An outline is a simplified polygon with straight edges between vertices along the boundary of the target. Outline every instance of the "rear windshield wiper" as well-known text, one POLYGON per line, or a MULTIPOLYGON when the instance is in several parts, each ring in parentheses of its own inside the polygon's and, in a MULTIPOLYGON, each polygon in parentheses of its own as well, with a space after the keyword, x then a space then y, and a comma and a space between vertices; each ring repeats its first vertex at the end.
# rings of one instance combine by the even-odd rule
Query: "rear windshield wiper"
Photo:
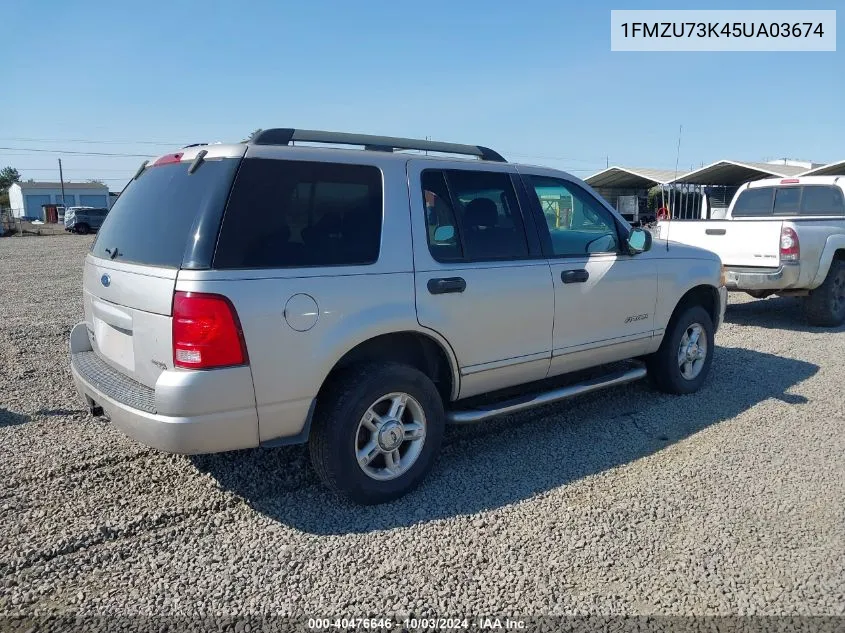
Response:
POLYGON ((112 251, 111 249, 106 248, 105 251, 110 257, 110 259, 114 260, 120 253, 119 254, 118 248, 116 248, 112 251))
POLYGON ((147 166, 149 162, 150 161, 144 161, 138 169, 134 175, 132 179, 133 181, 137 179, 143 172, 147 166))
POLYGON ((207 150, 200 150, 190 165, 188 171, 189 174, 193 174, 199 167, 204 161, 204 156, 208 153, 207 150))

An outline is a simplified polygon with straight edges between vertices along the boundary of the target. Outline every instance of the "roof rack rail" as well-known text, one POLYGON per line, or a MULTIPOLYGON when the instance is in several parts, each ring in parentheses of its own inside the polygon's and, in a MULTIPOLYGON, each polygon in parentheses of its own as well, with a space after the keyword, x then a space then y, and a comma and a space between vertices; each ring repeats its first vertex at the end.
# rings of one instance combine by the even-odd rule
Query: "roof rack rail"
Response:
POLYGON ((366 150, 390 152, 407 149, 469 155, 477 157, 482 160, 501 162, 508 162, 500 154, 491 149, 481 146, 460 144, 414 139, 361 134, 287 128, 273 128, 257 132, 247 143, 255 145, 288 145, 294 141, 333 144, 356 145, 363 146, 366 150))

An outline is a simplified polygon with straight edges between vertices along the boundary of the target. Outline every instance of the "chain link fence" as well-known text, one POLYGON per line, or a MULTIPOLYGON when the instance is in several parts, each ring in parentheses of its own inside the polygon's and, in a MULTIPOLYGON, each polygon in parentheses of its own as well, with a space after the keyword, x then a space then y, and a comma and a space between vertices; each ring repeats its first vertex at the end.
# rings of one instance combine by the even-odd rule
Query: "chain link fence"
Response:
POLYGON ((14 213, 11 208, 0 209, 0 237, 9 236, 42 235, 56 235, 65 233, 63 224, 59 223, 34 223, 31 221, 23 219, 14 213))

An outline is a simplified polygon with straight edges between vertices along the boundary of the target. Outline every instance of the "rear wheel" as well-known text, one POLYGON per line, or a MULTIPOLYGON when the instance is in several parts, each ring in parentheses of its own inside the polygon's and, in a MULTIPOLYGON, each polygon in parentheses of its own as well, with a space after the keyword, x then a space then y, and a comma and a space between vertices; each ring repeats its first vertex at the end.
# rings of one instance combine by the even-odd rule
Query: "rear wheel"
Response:
POLYGON ((805 313, 809 322, 814 325, 826 327, 836 327, 845 322, 845 260, 837 259, 832 262, 826 278, 820 286, 811 292, 805 301, 805 313))
POLYGON ((756 299, 762 299, 766 298, 772 294, 770 291, 762 290, 750 290, 746 291, 748 295, 756 299))
POLYGON ((692 306, 685 309, 671 320, 659 349, 646 359, 650 379, 657 388, 664 392, 676 394, 687 394, 697 391, 702 385, 709 371, 714 351, 714 330, 712 320, 708 312, 702 306, 692 306))
POLYGON ((90 228, 88 224, 86 223, 81 223, 76 225, 75 229, 78 234, 83 235, 87 234, 90 232, 90 228))
POLYGON ((331 490, 356 502, 366 504, 382 503, 398 498, 416 487, 430 470, 441 443, 445 422, 442 400, 434 384, 425 374, 411 367, 395 363, 359 365, 339 376, 321 397, 316 411, 309 444, 312 464, 319 477, 331 490))

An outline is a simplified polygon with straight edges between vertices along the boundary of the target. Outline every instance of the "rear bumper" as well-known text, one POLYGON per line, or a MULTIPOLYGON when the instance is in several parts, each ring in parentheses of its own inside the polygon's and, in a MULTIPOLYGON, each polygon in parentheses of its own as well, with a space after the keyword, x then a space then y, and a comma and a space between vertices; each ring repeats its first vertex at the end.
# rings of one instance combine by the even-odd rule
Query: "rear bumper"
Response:
POLYGON ((783 290, 793 287, 798 283, 800 275, 800 264, 782 264, 779 268, 771 269, 735 268, 726 267, 726 283, 728 290, 738 290, 742 291, 753 290, 783 290))
POLYGON ((251 374, 248 367, 203 371, 164 371, 153 389, 137 383, 117 372, 92 352, 85 323, 79 323, 71 333, 71 370, 76 389, 90 407, 101 406, 113 426, 143 444, 167 452, 187 454, 211 453, 255 447, 259 445, 259 430, 251 374))

